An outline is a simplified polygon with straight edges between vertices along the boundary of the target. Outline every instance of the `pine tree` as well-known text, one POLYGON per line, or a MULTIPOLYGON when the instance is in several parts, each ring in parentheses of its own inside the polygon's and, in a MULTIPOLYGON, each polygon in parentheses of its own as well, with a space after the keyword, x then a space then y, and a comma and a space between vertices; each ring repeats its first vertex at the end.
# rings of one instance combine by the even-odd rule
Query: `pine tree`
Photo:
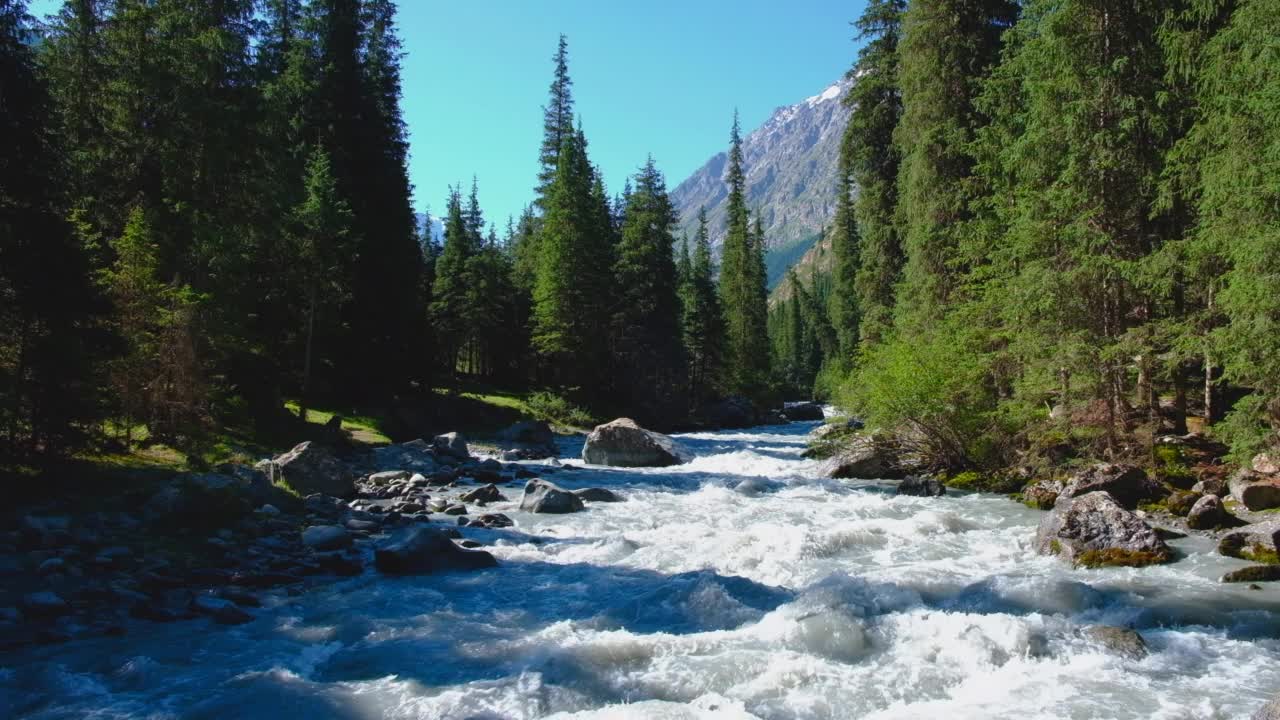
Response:
POLYGON ((572 81, 568 73, 567 36, 560 34, 557 51, 554 57, 554 76, 550 87, 548 104, 543 107, 544 119, 544 134, 539 157, 540 167, 535 203, 536 208, 545 214, 548 208, 550 187, 554 180, 565 138, 574 133, 574 106, 572 94, 572 81))
POLYGON ((720 279, 720 291, 726 326, 726 381, 730 391, 759 398, 765 390, 769 372, 769 347, 767 331, 767 294, 763 255, 763 239, 757 220, 756 233, 752 231, 745 196, 745 182, 739 121, 736 112, 731 132, 727 182, 729 187, 726 205, 726 236, 722 252, 720 279))
POLYGON ((451 188, 444 225, 444 243, 442 252, 436 263, 432 294, 431 317, 442 351, 442 360, 451 377, 455 376, 461 353, 469 342, 468 321, 471 317, 469 305, 470 281, 467 267, 478 250, 472 229, 468 227, 467 216, 463 208, 460 192, 455 188, 451 188))
POLYGON ((0 145, 0 433, 0 457, 50 456, 68 452, 83 440, 87 426, 99 417, 101 401, 95 367, 103 340, 96 329, 96 295, 90 286, 85 251, 62 218, 68 203, 56 190, 63 180, 59 172, 64 166, 51 133, 53 103, 39 75, 31 47, 31 26, 24 2, 0 1, 0 124, 5 139, 0 145))
POLYGON ((904 279, 897 298, 899 318, 910 328, 925 329, 943 314, 965 268, 958 251, 965 222, 971 217, 966 189, 974 164, 969 148, 978 122, 973 105, 982 80, 999 55, 1001 35, 1017 16, 1017 8, 1006 0, 916 0, 908 6, 903 21, 903 36, 898 51, 898 72, 903 112, 894 134, 902 155, 899 178, 899 208, 905 254, 904 279))
POLYGON ((871 0, 856 24, 858 36, 864 42, 854 66, 845 77, 853 84, 843 100, 852 110, 841 144, 838 205, 834 225, 833 250, 836 256, 836 288, 833 294, 833 316, 844 357, 852 357, 852 318, 857 317, 857 339, 871 345, 881 340, 891 326, 895 287, 900 276, 904 256, 895 215, 898 201, 897 188, 901 148, 891 140, 903 112, 898 80, 898 50, 905 0, 871 0), (856 186, 856 198, 849 197, 856 186))
POLYGON ((308 163, 305 200, 294 210, 295 256, 300 272, 300 291, 306 300, 305 336, 299 398, 299 417, 306 420, 310 396, 313 361, 316 350, 317 317, 324 315, 338 316, 343 306, 349 299, 351 283, 347 263, 355 243, 351 228, 353 219, 349 206, 339 194, 328 156, 324 149, 316 147, 308 163))
POLYGON ((601 210, 594 192, 595 174, 587 158, 580 133, 565 136, 555 178, 548 190, 546 211, 538 236, 538 263, 533 293, 533 347, 555 383, 570 390, 588 403, 599 401, 608 357, 608 295, 610 284, 611 240, 598 222, 601 210))
POLYGON ((615 292, 613 300, 614 351, 619 365, 623 405, 645 422, 668 421, 676 407, 685 371, 684 357, 681 342, 677 268, 673 258, 675 211, 667 194, 664 178, 650 158, 635 177, 635 188, 628 198, 612 273, 615 292))

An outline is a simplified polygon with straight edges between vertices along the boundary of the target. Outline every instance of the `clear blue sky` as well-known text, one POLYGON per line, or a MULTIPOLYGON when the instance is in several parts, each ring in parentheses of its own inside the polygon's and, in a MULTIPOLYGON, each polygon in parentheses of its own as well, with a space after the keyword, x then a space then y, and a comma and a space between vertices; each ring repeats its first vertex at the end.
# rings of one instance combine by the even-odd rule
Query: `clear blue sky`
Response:
MULTIPOLYGON (((499 229, 531 199, 541 135, 541 107, 546 101, 558 33, 567 34, 576 105, 589 141, 592 160, 603 169, 610 193, 615 193, 651 152, 672 187, 725 146, 734 108, 738 107, 745 131, 758 126, 778 106, 794 103, 823 90, 848 68, 856 52, 849 23, 861 13, 864 0, 646 0, 400 0, 399 25, 405 48, 403 109, 412 142, 410 171, 418 209, 444 210, 448 184, 479 178, 481 206, 499 229)), ((61 4, 55 0, 35 0, 30 10, 41 17, 61 4)))

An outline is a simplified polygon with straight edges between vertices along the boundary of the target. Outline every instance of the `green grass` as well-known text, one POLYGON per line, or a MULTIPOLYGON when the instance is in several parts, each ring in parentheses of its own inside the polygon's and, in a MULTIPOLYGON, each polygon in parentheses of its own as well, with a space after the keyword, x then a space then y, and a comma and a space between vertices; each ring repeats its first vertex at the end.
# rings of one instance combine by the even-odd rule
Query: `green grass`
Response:
MULTIPOLYGON (((329 421, 334 415, 341 414, 342 420, 341 427, 351 433, 353 440, 367 444, 388 444, 392 441, 380 428, 380 422, 375 418, 363 415, 340 413, 331 411, 309 408, 306 419, 308 423, 323 425, 329 421)), ((287 401, 284 407, 296 416, 300 410, 297 401, 287 401)))
POLYGON ((487 431, 497 430, 518 419, 542 420, 554 426, 571 429, 586 429, 598 424, 599 419, 560 396, 544 390, 515 391, 476 383, 466 383, 455 389, 437 387, 433 390, 442 400, 462 405, 456 409, 461 429, 487 431))

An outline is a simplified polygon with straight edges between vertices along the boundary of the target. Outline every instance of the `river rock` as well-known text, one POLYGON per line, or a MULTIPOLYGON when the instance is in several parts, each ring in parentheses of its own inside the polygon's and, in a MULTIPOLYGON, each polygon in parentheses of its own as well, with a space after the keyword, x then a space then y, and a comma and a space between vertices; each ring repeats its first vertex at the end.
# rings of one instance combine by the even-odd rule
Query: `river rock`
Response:
POLYGON ((582 453, 582 459, 588 464, 622 467, 664 467, 688 462, 692 457, 690 452, 667 436, 644 429, 629 418, 620 418, 611 422, 595 427, 586 440, 582 453))
POLYGON ((463 460, 470 459, 469 448, 465 436, 456 431, 436 436, 433 440, 433 446, 437 453, 463 460))
POLYGON ((344 498, 353 496, 355 492, 353 477, 346 465, 337 460, 329 451, 319 444, 308 441, 299 444, 288 452, 275 458, 273 461, 283 474, 284 478, 299 494, 305 496, 315 493, 344 498))
POLYGON ((750 427, 759 423, 759 414, 750 400, 741 396, 733 396, 723 400, 705 405, 699 411, 700 416, 710 427, 726 429, 738 429, 750 427))
POLYGON ((1251 467, 1254 472, 1265 475, 1273 475, 1280 474, 1280 455, 1269 453, 1261 453, 1252 457, 1251 467))
POLYGON ((596 502, 623 502, 625 498, 607 489, 595 487, 589 487, 572 491, 574 495, 585 501, 596 502))
POLYGON ((353 540, 346 528, 332 525, 310 526, 301 532, 301 537, 303 545, 317 551, 327 551, 345 548, 352 545, 353 540))
POLYGON ((821 406, 816 403, 810 402, 785 403, 780 413, 788 420, 797 422, 804 421, 821 421, 825 417, 821 406))
POLYGON ((1212 529, 1221 525, 1226 518, 1226 513, 1222 501, 1216 495, 1204 495, 1197 500, 1187 515, 1187 524, 1191 529, 1202 530, 1212 529))
POLYGON ((1220 579, 1221 583, 1257 582, 1269 582, 1280 581, 1280 565, 1255 565, 1226 572, 1220 579))
POLYGON ((459 526, 493 529, 512 527, 514 524, 512 520, 504 514, 498 513, 484 514, 474 518, 460 517, 458 521, 459 526))
POLYGON ((519 460, 535 460, 558 457, 558 452, 554 434, 548 424, 542 421, 521 421, 510 426, 498 434, 499 445, 504 448, 504 459, 519 460))
POLYGON ((549 482, 539 479, 533 479, 526 484, 520 506, 521 510, 536 513, 561 514, 577 512, 586 508, 580 497, 549 482))
POLYGON ((430 573, 454 570, 474 570, 498 566, 495 559, 489 552, 464 550, 454 543, 448 534, 435 528, 418 526, 405 531, 375 550, 375 566, 381 573, 397 575, 430 573))
POLYGON ((1061 495, 1070 498, 1078 497, 1092 492, 1103 491, 1107 492, 1125 508, 1134 509, 1139 503, 1162 498, 1168 494, 1168 490, 1147 476, 1145 471, 1135 466, 1116 463, 1098 463, 1074 475, 1062 490, 1061 495))
POLYGON ((1258 562, 1265 562, 1273 564, 1280 561, 1280 556, 1277 551, 1280 544, 1280 520, 1270 520, 1243 526, 1225 533, 1219 540, 1218 549, 1220 554, 1258 562))
POLYGON ((488 484, 481 487, 473 489, 459 496, 459 500, 465 503, 485 503, 502 501, 506 499, 494 484, 488 484))
POLYGON ((1128 628, 1104 625, 1094 625, 1083 628, 1083 634, 1113 653, 1135 660, 1144 659, 1149 653, 1149 649, 1145 641, 1139 633, 1128 628))
POLYGON ((901 479, 906 476, 898 466, 898 458, 896 450, 887 442, 871 436, 863 435, 852 438, 819 466, 819 472, 823 477, 851 479, 901 479))
POLYGON ((1251 511, 1260 511, 1280 507, 1280 480, 1272 476, 1261 475, 1250 470, 1242 469, 1233 475, 1228 482, 1229 492, 1232 497, 1251 511))
POLYGON ((373 473, 367 477, 367 482, 375 486, 382 486, 389 485, 396 481, 407 480, 411 478, 411 473, 407 470, 392 470, 373 473))
POLYGON ((1207 477, 1198 481, 1192 485, 1191 491, 1199 493, 1203 495, 1214 495, 1222 498, 1229 494, 1225 480, 1219 477, 1207 477))
POLYGON ((1022 490, 1022 499, 1024 503, 1034 508, 1045 510, 1051 510, 1056 502, 1059 495, 1064 488, 1064 484, 1059 480, 1052 478, 1042 478, 1033 481, 1022 490))
POLYGON ((392 471, 403 470, 412 473, 419 473, 429 477, 439 469, 440 465, 431 446, 421 439, 408 442, 375 448, 373 452, 373 464, 378 471, 392 471))
POLYGON ((1280 720, 1280 695, 1269 701, 1261 707, 1251 716, 1251 720, 1280 720))
POLYGON ((1074 497, 1060 497, 1054 508, 1041 522, 1037 530, 1035 545, 1039 553, 1060 555, 1074 564, 1090 566, 1103 565, 1146 565, 1165 562, 1171 558, 1171 551, 1155 530, 1123 506, 1107 492, 1097 491, 1074 497))
POLYGON ((944 496, 946 492, 944 485, 934 478, 918 476, 909 476, 901 481, 895 492, 899 495, 922 497, 933 497, 944 496))

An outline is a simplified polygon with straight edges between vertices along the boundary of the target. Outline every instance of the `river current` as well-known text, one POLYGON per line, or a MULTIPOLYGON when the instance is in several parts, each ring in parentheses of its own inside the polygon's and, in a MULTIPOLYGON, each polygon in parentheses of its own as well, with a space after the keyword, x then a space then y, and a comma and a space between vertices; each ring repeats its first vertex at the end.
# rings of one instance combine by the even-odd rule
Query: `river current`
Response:
MULTIPOLYGON (((393 579, 372 572, 293 596, 276 595, 250 624, 227 629, 199 621, 132 627, 126 637, 86 639, 0 658, 0 716, 43 718, 478 718, 990 718, 1159 718, 1164 720, 1246 718, 1280 687, 1280 587, 1222 586, 1216 578, 1243 563, 1217 555, 1206 538, 1174 540, 1179 561, 1159 568, 1084 570, 1033 553, 1030 542, 1042 513, 994 495, 952 493, 943 498, 897 497, 891 483, 819 479, 816 462, 800 457, 814 422, 676 437, 697 453, 692 463, 674 468, 631 470, 590 467, 559 472, 548 478, 566 487, 602 486, 627 496, 626 503, 591 503, 585 512, 556 516, 519 512, 519 487, 503 488, 510 500, 485 509, 511 515, 515 528, 462 531, 489 546, 501 565, 493 570, 393 579), (1141 660, 1110 652, 1081 630, 1094 623, 1132 627, 1144 636, 1151 653, 1141 660)), ((578 457, 582 440, 564 440, 563 457, 578 457)))

